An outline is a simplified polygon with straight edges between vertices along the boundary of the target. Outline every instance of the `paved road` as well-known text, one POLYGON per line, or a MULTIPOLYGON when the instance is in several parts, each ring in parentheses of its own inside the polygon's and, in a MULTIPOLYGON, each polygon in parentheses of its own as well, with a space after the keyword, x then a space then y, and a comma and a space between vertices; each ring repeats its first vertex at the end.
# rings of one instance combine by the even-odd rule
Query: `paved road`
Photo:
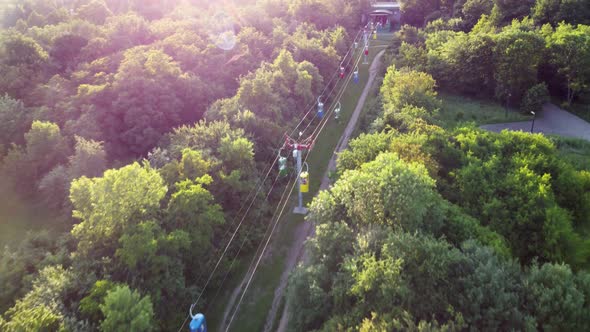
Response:
MULTIPOLYGON (((283 298, 289 275, 293 269, 300 260, 306 260, 304 245, 307 238, 314 235, 314 228, 311 221, 306 221, 297 227, 295 239, 288 255, 286 266, 281 277, 280 283, 275 292, 272 306, 267 317, 264 332, 270 332, 276 317, 278 306, 283 298)), ((335 170, 337 154, 346 148, 349 140, 356 126, 357 121, 364 106, 366 98, 377 74, 379 67, 381 57, 385 51, 381 51, 376 56, 373 61, 369 70, 369 78, 359 99, 355 109, 336 148, 325 173, 320 186, 320 190, 327 190, 330 186, 330 181, 328 177, 329 172, 335 170)), ((289 308, 287 302, 283 308, 277 332, 283 332, 287 330, 289 308)))
MULTIPOLYGON (((534 124, 534 133, 553 134, 581 138, 585 139, 590 141, 590 123, 568 112, 561 109, 553 104, 548 103, 543 106, 543 111, 538 114, 534 124)), ((527 131, 531 131, 532 121, 525 121, 523 122, 517 122, 483 125, 481 128, 492 131, 499 132, 504 129, 527 131)))

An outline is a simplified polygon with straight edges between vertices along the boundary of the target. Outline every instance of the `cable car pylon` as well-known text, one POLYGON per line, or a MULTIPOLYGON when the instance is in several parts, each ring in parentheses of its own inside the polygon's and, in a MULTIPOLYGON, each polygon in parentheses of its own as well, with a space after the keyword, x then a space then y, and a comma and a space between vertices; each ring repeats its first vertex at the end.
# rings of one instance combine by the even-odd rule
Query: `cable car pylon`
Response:
POLYGON ((311 136, 301 141, 297 141, 291 138, 285 133, 285 142, 282 149, 293 149, 293 156, 297 161, 297 170, 298 192, 298 206, 294 208, 293 213, 307 215, 308 209, 303 206, 302 197, 302 193, 309 191, 309 175, 307 163, 305 164, 306 168, 306 172, 302 172, 302 150, 308 150, 312 148, 314 142, 311 136))

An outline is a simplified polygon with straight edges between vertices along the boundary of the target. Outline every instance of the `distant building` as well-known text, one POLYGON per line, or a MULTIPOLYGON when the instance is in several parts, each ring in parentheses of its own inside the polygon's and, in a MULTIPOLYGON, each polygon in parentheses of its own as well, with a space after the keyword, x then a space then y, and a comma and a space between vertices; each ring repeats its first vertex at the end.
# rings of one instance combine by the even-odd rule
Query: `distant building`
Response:
POLYGON ((367 14, 367 21, 376 23, 380 22, 383 29, 392 29, 396 24, 400 23, 401 14, 400 11, 400 4, 395 0, 382 0, 380 1, 372 1, 369 11, 367 14))

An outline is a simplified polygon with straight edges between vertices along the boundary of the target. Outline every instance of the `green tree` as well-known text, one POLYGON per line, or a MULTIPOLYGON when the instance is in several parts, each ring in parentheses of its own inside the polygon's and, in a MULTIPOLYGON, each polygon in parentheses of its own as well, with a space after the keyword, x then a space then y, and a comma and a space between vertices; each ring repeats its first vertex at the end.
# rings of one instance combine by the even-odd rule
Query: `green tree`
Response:
POLYGON ((562 0, 557 14, 555 19, 555 23, 564 21, 573 25, 579 24, 583 24, 587 25, 590 24, 590 10, 587 0, 562 0))
POLYGON ((494 5, 497 6, 504 22, 510 22, 515 19, 520 19, 530 14, 531 8, 534 4, 535 0, 494 0, 494 5))
POLYGON ((527 308, 535 319, 537 329, 549 330, 560 329, 583 330, 588 328, 588 322, 584 315, 587 311, 588 306, 584 291, 576 286, 576 276, 567 265, 551 264, 545 264, 541 266, 534 265, 529 272, 526 280, 527 304, 527 308))
POLYGON ((22 101, 13 99, 7 95, 0 97, 0 145, 8 146, 12 143, 21 144, 23 143, 24 133, 30 125, 30 110, 25 107, 22 101))
POLYGON ((546 38, 547 47, 549 51, 550 62, 556 66, 558 72, 565 80, 565 84, 567 91, 566 100, 568 104, 571 104, 575 96, 581 92, 587 89, 590 82, 590 26, 580 25, 576 27, 569 24, 559 24, 553 33, 548 34, 546 38))
POLYGON ((399 297, 398 301, 403 301, 403 307, 418 319, 427 320, 434 316, 438 320, 444 321, 452 317, 446 309, 455 302, 457 296, 463 289, 461 284, 456 282, 456 278, 461 275, 462 270, 456 270, 452 267, 464 266, 464 259, 459 250, 451 247, 449 243, 443 240, 437 240, 429 236, 410 234, 412 233, 391 233, 383 247, 383 259, 394 261, 401 260, 400 273, 402 279, 401 284, 406 289, 406 293, 399 297))
POLYGON ((561 0, 536 0, 534 6, 531 10, 531 16, 537 25, 542 25, 548 23, 554 24, 557 23, 555 19, 560 8, 561 0))
POLYGON ((29 131, 24 134, 25 146, 23 147, 14 145, 3 161, 1 172, 9 179, 16 190, 23 195, 32 195, 37 188, 38 181, 57 165, 65 161, 69 152, 69 148, 65 139, 62 135, 59 127, 55 124, 50 122, 34 121, 29 131))
POLYGON ((401 110, 404 106, 409 105, 418 107, 422 107, 431 112, 435 110, 440 104, 439 100, 436 98, 435 83, 434 79, 429 74, 406 69, 396 70, 394 66, 390 66, 388 69, 381 87, 381 92, 384 108, 386 110, 392 110, 395 112, 401 110))
POLYGON ((430 65, 430 69, 438 84, 450 90, 472 95, 489 96, 493 94, 495 85, 494 78, 495 69, 494 58, 495 41, 492 34, 484 33, 461 33, 451 34, 445 41, 437 45, 434 40, 436 36, 429 36, 427 43, 429 47, 430 65))
POLYGON ((84 176, 71 182, 70 196, 74 209, 72 215, 82 221, 73 227, 72 234, 79 240, 78 250, 81 254, 96 257, 109 253, 113 254, 120 235, 133 223, 136 216, 144 215, 152 209, 159 207, 160 201, 166 193, 167 189, 157 171, 152 169, 148 165, 140 166, 137 162, 116 170, 107 170, 102 177, 90 179, 84 176))
POLYGON ((359 170, 345 171, 338 182, 334 185, 330 192, 320 196, 311 203, 311 210, 318 222, 324 222, 338 220, 342 216, 346 216, 352 225, 360 225, 381 224, 405 231, 415 231, 423 229, 434 230, 439 228, 440 217, 436 216, 439 199, 433 190, 434 182, 428 175, 426 168, 422 165, 417 163, 406 163, 395 154, 389 153, 383 153, 373 161, 363 165, 359 170))
POLYGON ((292 319, 292 331, 313 329, 320 327, 322 322, 329 316, 331 307, 330 295, 321 287, 321 281, 326 277, 326 270, 314 265, 305 267, 299 266, 294 270, 289 279, 288 294, 288 299, 290 306, 293 310, 291 314, 292 319))
POLYGON ((14 249, 7 246, 0 253, 0 282, 5 286, 0 291, 0 311, 3 312, 15 303, 13 302, 26 293, 35 277, 30 271, 36 271, 41 269, 47 265, 52 259, 58 255, 60 249, 57 245, 53 235, 46 231, 28 232, 21 241, 14 249))
POLYGON ((102 142, 99 142, 91 140, 87 140, 82 137, 76 136, 75 138, 76 142, 74 151, 74 155, 70 156, 69 159, 68 173, 71 180, 84 176, 91 177, 97 177, 101 175, 106 168, 107 164, 107 157, 102 142))
POLYGON ((514 132, 503 132, 499 134, 477 132, 464 128, 456 138, 464 157, 464 166, 454 172, 455 182, 453 186, 458 194, 457 200, 466 212, 480 220, 482 224, 506 238, 513 254, 523 262, 529 262, 535 257, 551 261, 564 261, 579 264, 585 255, 583 250, 573 250, 580 245, 578 235, 572 230, 572 219, 568 212, 558 205, 553 188, 553 176, 560 172, 554 145, 543 136, 514 132), (507 192, 511 194, 507 197, 502 196, 507 192))
POLYGON ((1 50, 2 56, 2 63, 11 66, 25 65, 33 69, 39 69, 45 63, 48 58, 48 53, 32 38, 16 33, 12 33, 4 36, 1 50))
POLYGON ((102 24, 105 22, 106 18, 112 15, 112 13, 106 5, 103 0, 92 0, 81 6, 77 8, 76 12, 77 16, 87 21, 92 22, 96 24, 102 24))
POLYGON ((455 309, 462 313, 468 325, 481 330, 525 330, 525 313, 519 311, 523 304, 524 287, 522 277, 522 273, 518 264, 511 261, 505 261, 495 253, 491 248, 478 245, 476 241, 469 241, 460 246, 467 260, 466 270, 457 283, 463 285, 464 290, 457 294, 459 306, 455 309))
POLYGON ((315 0, 297 0, 289 3, 289 12, 293 17, 299 21, 309 22, 315 25, 317 28, 322 30, 330 27, 334 25, 334 17, 329 14, 329 10, 323 2, 315 0))
POLYGON ((58 37, 54 40, 52 48, 50 54, 52 58, 56 61, 59 66, 60 70, 64 71, 70 66, 74 65, 74 61, 81 51, 83 47, 87 45, 88 41, 86 38, 76 35, 69 34, 58 37))
POLYGON ((60 128, 56 124, 49 122, 34 121, 29 131, 25 133, 26 149, 26 154, 35 170, 34 177, 37 178, 44 174, 56 164, 63 161, 68 153, 68 147, 64 138, 61 134, 60 128))
POLYGON ((467 0, 463 6, 461 11, 465 19, 465 22, 468 28, 473 27, 479 20, 482 14, 490 15, 493 5, 493 1, 481 0, 467 0))
POLYGON ((62 211, 64 202, 68 195, 69 191, 70 180, 67 168, 62 165, 58 165, 50 171, 40 180, 38 188, 44 199, 46 204, 54 211, 62 211))
POLYGON ((549 101, 549 94, 546 83, 540 83, 528 89, 523 98, 521 105, 521 109, 523 113, 528 114, 532 112, 539 113, 542 109, 542 105, 549 101))
POLYGON ((358 168, 363 164, 373 160, 382 152, 387 151, 392 139, 392 132, 379 132, 371 134, 362 133, 356 138, 350 141, 349 147, 338 155, 338 160, 337 167, 340 174, 344 173, 344 171, 358 168))
POLYGON ((401 16, 404 23, 410 24, 416 26, 421 26, 426 24, 425 19, 431 14, 436 11, 440 9, 440 1, 428 0, 402 0, 400 2, 401 16))
POLYGON ((353 231, 350 226, 344 222, 331 222, 317 225, 316 230, 316 235, 308 240, 306 247, 309 253, 310 258, 312 262, 321 264, 329 271, 335 271, 343 261, 344 257, 352 252, 353 248, 353 244, 355 239, 353 231))
POLYGON ((151 331, 155 329, 154 322, 154 314, 152 304, 149 296, 142 297, 136 290, 132 290, 126 285, 124 286, 118 286, 108 292, 104 300, 104 304, 99 306, 105 318, 101 323, 100 327, 102 331, 151 331))
POLYGON ((212 179, 209 175, 205 175, 194 180, 185 180, 176 184, 177 191, 171 197, 168 206, 168 219, 166 226, 169 230, 176 229, 183 229, 189 232, 193 246, 205 250, 211 246, 211 238, 215 227, 224 223, 224 218, 220 205, 213 203, 213 195, 203 186, 211 184, 212 179))
POLYGON ((116 286, 112 281, 106 280, 97 280, 94 284, 90 290, 89 294, 80 300, 80 312, 87 318, 94 322, 98 322, 104 319, 103 313, 101 312, 100 305, 104 305, 104 300, 109 291, 113 290, 116 286))
POLYGON ((182 151, 182 157, 180 161, 179 167, 180 179, 187 180, 194 180, 208 174, 211 170, 212 166, 212 162, 205 159, 200 151, 196 151, 189 148, 187 148, 182 151))
POLYGON ((145 50, 141 48, 133 48, 126 51, 122 62, 114 78, 112 89, 106 92, 114 93, 112 104, 104 115, 105 119, 102 123, 102 130, 109 139, 111 148, 120 154, 126 155, 130 152, 134 154, 144 154, 154 147, 164 133, 185 120, 196 120, 200 117, 193 111, 203 108, 202 100, 185 97, 200 94, 197 90, 203 87, 198 78, 183 73, 179 65, 169 56, 160 50, 155 49, 145 50), (127 147, 128 151, 121 149, 127 147))
POLYGON ((424 47, 412 45, 402 41, 398 51, 398 55, 395 63, 396 67, 402 68, 406 67, 411 68, 418 71, 425 71, 427 66, 428 59, 426 50, 424 47))
POLYGON ((536 31, 529 31, 532 25, 531 21, 526 19, 521 22, 514 21, 512 25, 505 28, 500 33, 495 36, 496 42, 494 54, 496 66, 494 77, 496 81, 495 95, 500 100, 513 100, 520 101, 527 90, 537 82, 538 66, 541 60, 544 48, 544 43, 542 38, 536 31))
POLYGON ((54 330, 64 330, 66 296, 74 274, 60 266, 49 266, 40 271, 39 276, 33 281, 32 288, 22 299, 17 300, 16 304, 6 312, 6 317, 9 321, 2 327, 9 331, 31 331, 54 330))
POLYGON ((138 264, 145 262, 149 264, 153 261, 158 247, 158 243, 154 233, 159 230, 158 225, 154 222, 141 222, 135 227, 134 227, 132 232, 128 232, 122 235, 119 241, 121 245, 116 252, 116 256, 127 266, 129 270, 135 273, 138 269, 138 264))
POLYGON ((4 34, 0 40, 0 81, 0 94, 8 94, 14 98, 27 101, 33 88, 43 77, 42 69, 47 65, 48 55, 46 51, 33 39, 17 32, 12 32, 4 34))
POLYGON ((150 44, 148 43, 154 40, 147 21, 147 20, 132 11, 124 11, 125 14, 121 14, 116 16, 111 16, 107 17, 104 25, 106 36, 105 55, 133 48, 133 46, 150 44))

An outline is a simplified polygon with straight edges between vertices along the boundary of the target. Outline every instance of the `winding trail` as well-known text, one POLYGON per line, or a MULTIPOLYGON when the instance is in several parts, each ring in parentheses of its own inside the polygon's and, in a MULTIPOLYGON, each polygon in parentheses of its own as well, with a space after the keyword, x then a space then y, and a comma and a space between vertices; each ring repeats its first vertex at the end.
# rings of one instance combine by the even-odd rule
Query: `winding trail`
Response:
MULTIPOLYGON (((307 220, 296 228, 294 240, 286 261, 285 267, 281 276, 279 284, 275 291, 271 308, 267 316, 265 325, 264 332, 271 332, 273 327, 280 304, 283 299, 289 276, 293 269, 300 260, 306 261, 307 257, 304 248, 304 244, 307 238, 314 235, 315 230, 311 221, 307 220)), ((385 50, 381 50, 375 57, 369 69, 369 77, 347 126, 336 147, 320 186, 320 190, 327 190, 330 186, 330 181, 327 175, 336 168, 336 162, 337 154, 346 148, 364 106, 366 98, 372 86, 378 72, 381 57, 385 50)), ((277 331, 282 332, 287 330, 289 308, 287 302, 283 308, 277 331)))
MULTIPOLYGON (((561 109, 555 105, 550 103, 543 104, 543 111, 538 114, 535 120, 534 129, 535 133, 553 134, 557 135, 575 137, 585 139, 590 141, 590 123, 589 123, 573 114, 561 109)), ((531 130, 532 121, 522 121, 520 122, 502 123, 496 124, 482 125, 481 128, 491 131, 498 132, 505 129, 518 131, 518 130, 527 132, 531 130)))

